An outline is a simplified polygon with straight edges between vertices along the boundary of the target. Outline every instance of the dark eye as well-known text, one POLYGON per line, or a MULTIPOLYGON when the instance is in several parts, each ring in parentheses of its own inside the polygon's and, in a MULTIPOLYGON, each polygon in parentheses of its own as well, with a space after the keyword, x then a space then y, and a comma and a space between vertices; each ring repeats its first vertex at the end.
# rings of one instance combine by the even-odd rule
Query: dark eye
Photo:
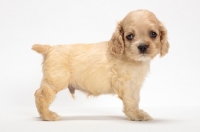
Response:
POLYGON ((129 40, 132 40, 134 36, 133 34, 130 34, 125 37, 129 40))
POLYGON ((149 34, 151 38, 156 38, 157 37, 157 33, 153 31, 149 31, 151 32, 149 34))

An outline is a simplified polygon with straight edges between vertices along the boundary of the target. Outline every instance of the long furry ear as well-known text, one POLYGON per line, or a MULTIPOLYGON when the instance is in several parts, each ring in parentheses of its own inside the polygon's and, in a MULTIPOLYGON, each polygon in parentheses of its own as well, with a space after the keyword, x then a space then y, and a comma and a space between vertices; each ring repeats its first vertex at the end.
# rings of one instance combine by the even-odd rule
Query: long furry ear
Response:
POLYGON ((122 55, 124 52, 124 46, 123 33, 124 35, 123 30, 121 24, 122 23, 118 23, 118 24, 114 33, 113 34, 111 39, 108 43, 110 52, 115 55, 118 56, 122 55))
POLYGON ((159 26, 160 36, 160 40, 161 44, 160 49, 160 57, 163 57, 166 53, 167 55, 170 46, 167 39, 167 31, 163 24, 161 22, 159 26))

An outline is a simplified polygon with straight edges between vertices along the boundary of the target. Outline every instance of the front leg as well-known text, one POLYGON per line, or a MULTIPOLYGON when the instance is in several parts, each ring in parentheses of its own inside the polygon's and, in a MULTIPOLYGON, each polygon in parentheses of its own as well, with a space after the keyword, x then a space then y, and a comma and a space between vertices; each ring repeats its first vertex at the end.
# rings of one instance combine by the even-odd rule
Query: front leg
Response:
POLYGON ((124 105, 124 112, 126 116, 127 116, 129 120, 136 121, 143 121, 152 120, 151 116, 147 115, 149 114, 143 111, 144 110, 139 109, 140 93, 140 87, 135 88, 131 87, 125 87, 123 95, 121 97, 122 100, 124 105))

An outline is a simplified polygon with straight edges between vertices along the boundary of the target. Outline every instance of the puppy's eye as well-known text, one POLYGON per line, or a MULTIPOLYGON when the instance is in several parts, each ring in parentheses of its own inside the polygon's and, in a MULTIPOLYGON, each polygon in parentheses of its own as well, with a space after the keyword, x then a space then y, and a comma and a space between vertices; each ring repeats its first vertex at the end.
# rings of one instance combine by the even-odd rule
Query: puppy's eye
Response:
POLYGON ((132 40, 134 36, 133 34, 130 34, 125 37, 129 40, 132 40))
POLYGON ((151 32, 149 34, 151 38, 156 38, 157 37, 157 33, 153 31, 149 31, 151 32))

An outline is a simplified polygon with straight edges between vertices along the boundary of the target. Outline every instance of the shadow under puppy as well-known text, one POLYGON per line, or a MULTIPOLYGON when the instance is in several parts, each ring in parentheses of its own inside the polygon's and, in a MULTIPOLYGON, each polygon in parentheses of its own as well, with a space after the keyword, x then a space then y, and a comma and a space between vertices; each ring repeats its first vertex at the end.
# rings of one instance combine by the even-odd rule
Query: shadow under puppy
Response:
POLYGON ((43 78, 39 89, 35 93, 35 100, 37 108, 41 118, 44 120, 51 121, 59 120, 60 116, 49 110, 49 107, 58 92, 68 87, 74 98, 75 90, 80 90, 91 95, 97 96, 101 94, 117 94, 124 104, 124 112, 129 120, 140 121, 144 121, 153 119, 148 114, 139 108, 140 94, 140 90, 144 80, 150 68, 150 62, 158 53, 162 58, 168 51, 169 45, 167 39, 167 31, 163 25, 152 12, 145 10, 137 10, 127 14, 123 20, 119 22, 114 33, 109 41, 92 44, 84 44, 62 45, 53 46, 36 44, 31 48, 44 56, 43 67, 43 78))

